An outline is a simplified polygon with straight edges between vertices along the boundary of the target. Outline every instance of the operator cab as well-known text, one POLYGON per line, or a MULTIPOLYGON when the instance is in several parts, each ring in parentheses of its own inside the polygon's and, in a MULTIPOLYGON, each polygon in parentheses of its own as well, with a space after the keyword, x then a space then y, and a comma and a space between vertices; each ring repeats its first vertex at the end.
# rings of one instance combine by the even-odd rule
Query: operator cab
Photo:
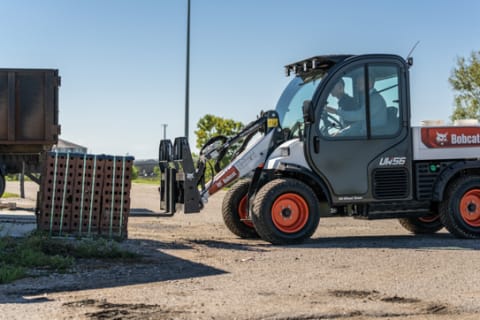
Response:
POLYGON ((411 198, 412 185, 409 176, 411 169, 411 148, 408 142, 409 132, 408 66, 406 60, 394 55, 334 55, 330 56, 318 56, 285 66, 287 75, 294 73, 295 77, 283 92, 276 107, 282 128, 290 134, 289 138, 304 138, 305 158, 310 168, 326 184, 334 204, 356 203, 366 201, 404 199, 411 198), (390 179, 391 174, 400 179, 390 179))
MULTIPOLYGON (((345 72, 333 82, 329 89, 329 94, 323 104, 335 109, 339 109, 342 99, 335 94, 340 83, 342 83, 344 96, 350 97, 352 101, 349 112, 366 105, 365 88, 367 82, 367 90, 375 90, 385 99, 387 106, 384 112, 384 123, 378 124, 385 126, 382 133, 380 128, 375 134, 386 133, 392 133, 399 129, 399 121, 398 70, 396 66, 371 66, 366 77, 363 67, 355 68, 349 72, 345 72), (368 87, 372 83, 372 88, 368 87)), ((350 55, 328 55, 326 56, 318 56, 285 66, 287 77, 292 73, 296 74, 295 78, 290 82, 280 97, 276 107, 280 120, 282 128, 292 131, 298 138, 298 129, 303 123, 303 115, 302 106, 305 101, 312 101, 319 85, 326 76, 331 68, 353 56, 350 55)), ((345 131, 339 132, 353 121, 345 120, 338 114, 328 114, 324 112, 320 125, 323 133, 328 136, 355 135, 345 131)), ((361 117, 352 113, 347 118, 361 117)), ((362 134, 366 134, 366 124, 364 124, 362 134)))

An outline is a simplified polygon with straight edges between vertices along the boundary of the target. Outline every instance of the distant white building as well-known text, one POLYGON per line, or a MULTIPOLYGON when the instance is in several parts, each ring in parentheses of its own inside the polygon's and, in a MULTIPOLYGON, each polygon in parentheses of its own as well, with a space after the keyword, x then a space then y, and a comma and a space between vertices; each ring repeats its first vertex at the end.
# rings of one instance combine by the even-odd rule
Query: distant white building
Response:
POLYGON ((79 153, 87 153, 87 147, 82 146, 62 139, 59 139, 57 145, 52 146, 52 151, 64 152, 79 153))

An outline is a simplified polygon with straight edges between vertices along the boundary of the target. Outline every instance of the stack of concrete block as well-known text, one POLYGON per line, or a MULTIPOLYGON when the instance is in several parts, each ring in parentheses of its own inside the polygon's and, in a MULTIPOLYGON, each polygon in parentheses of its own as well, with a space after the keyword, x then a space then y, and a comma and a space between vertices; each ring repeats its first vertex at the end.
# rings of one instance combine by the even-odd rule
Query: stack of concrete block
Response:
POLYGON ((130 202, 131 177, 133 161, 133 157, 123 157, 113 156, 50 152, 46 156, 42 181, 40 188, 37 215, 37 223, 38 229, 48 231, 53 235, 98 236, 113 238, 126 238, 130 202))
MULTIPOLYGON (((108 157, 105 161, 104 176, 102 192, 102 213, 100 222, 102 233, 106 233, 110 236, 117 233, 122 232, 123 228, 127 226, 130 207, 130 198, 129 196, 131 188, 131 167, 134 159, 125 161, 123 158, 113 157, 108 157), (129 175, 124 175, 126 171, 129 175), (129 166, 126 162, 130 162, 129 166)), ((126 233, 126 227, 124 231, 126 233)))
POLYGON ((41 214, 37 216, 37 227, 41 230, 49 230, 54 233, 68 232, 71 227, 71 220, 73 191, 72 186, 74 178, 76 159, 71 157, 67 154, 60 154, 56 157, 53 157, 49 154, 45 163, 40 190, 40 198, 38 210, 41 214))

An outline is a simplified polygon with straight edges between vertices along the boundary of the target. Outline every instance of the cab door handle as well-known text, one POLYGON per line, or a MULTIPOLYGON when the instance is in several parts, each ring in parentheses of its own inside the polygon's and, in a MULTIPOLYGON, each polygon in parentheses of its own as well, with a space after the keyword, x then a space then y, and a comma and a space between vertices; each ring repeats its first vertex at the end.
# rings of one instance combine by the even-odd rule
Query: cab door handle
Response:
POLYGON ((318 154, 320 150, 320 140, 319 136, 314 136, 313 140, 313 144, 314 152, 318 154))

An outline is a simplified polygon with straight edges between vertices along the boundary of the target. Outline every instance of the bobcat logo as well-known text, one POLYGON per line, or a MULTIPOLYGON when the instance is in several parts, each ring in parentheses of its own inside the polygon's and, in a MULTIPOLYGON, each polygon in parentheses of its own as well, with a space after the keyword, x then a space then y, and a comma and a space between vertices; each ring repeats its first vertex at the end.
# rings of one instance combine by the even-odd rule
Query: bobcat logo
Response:
POLYGON ((448 141, 448 132, 446 133, 442 133, 436 132, 436 142, 442 146, 445 145, 448 141))

